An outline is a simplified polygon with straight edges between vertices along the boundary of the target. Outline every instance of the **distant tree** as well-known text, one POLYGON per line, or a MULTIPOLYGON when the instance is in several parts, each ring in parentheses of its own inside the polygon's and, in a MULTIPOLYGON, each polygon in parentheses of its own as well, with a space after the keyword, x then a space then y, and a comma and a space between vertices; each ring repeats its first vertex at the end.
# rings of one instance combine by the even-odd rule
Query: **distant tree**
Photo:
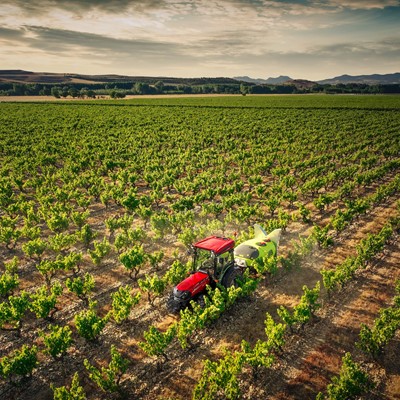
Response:
POLYGON ((133 88, 133 89, 136 94, 149 94, 150 92, 150 88, 149 84, 142 82, 136 82, 133 88))
POLYGON ((93 90, 89 89, 86 93, 87 97, 91 98, 95 98, 96 96, 96 94, 93 90))
POLYGON ((79 92, 78 91, 75 87, 71 87, 70 89, 69 87, 68 93, 71 97, 75 98, 78 97, 79 92))
POLYGON ((187 85, 178 85, 178 90, 184 92, 182 93, 188 94, 192 93, 192 87, 187 85))
POLYGON ((87 97, 88 89, 85 87, 84 87, 80 89, 79 93, 79 97, 80 97, 84 98, 87 97))
POLYGON ((114 89, 110 91, 110 97, 114 99, 120 98, 124 98, 126 96, 125 92, 118 91, 114 89))
POLYGON ((163 93, 164 83, 161 81, 157 81, 154 86, 155 86, 155 89, 156 87, 158 93, 163 93))
POLYGON ((60 98, 60 93, 57 87, 52 87, 51 90, 51 95, 55 97, 56 98, 60 98))
POLYGON ((41 90, 39 91, 39 95, 46 96, 50 94, 51 94, 51 92, 48 87, 49 86, 43 86, 41 90))
POLYGON ((15 83, 13 85, 13 94, 18 96, 20 95, 24 95, 25 93, 25 86, 26 85, 15 83))

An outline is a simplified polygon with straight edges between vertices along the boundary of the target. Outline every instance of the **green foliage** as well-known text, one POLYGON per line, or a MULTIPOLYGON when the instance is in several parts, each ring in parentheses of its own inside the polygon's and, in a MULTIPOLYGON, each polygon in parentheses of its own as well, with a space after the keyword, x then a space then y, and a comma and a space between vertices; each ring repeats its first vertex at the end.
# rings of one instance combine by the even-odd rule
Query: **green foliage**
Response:
POLYGON ((114 345, 112 345, 110 350, 111 354, 111 359, 107 367, 102 367, 99 369, 94 366, 86 359, 84 361, 84 367, 88 370, 90 379, 98 385, 104 392, 108 392, 112 393, 118 391, 121 378, 126 371, 129 365, 129 361, 127 359, 123 358, 114 345))
POLYGON ((48 247, 48 243, 39 238, 33 240, 31 240, 23 244, 22 247, 23 252, 29 257, 35 259, 40 262, 42 256, 44 252, 47 248, 48 247))
POLYGON ((71 218, 74 223, 77 227, 79 229, 80 229, 85 225, 88 218, 90 214, 89 210, 82 212, 77 211, 73 211, 71 214, 71 218))
POLYGON ((319 227, 318 225, 314 225, 313 233, 312 234, 313 236, 316 240, 318 244, 321 248, 326 248, 333 244, 333 239, 329 234, 330 226, 328 225, 323 228, 319 227))
POLYGON ((350 223, 353 217, 353 215, 347 210, 343 211, 339 209, 337 209, 335 214, 331 219, 331 224, 333 229, 335 229, 338 233, 344 230, 350 223))
POLYGON ((180 344, 183 349, 187 348, 188 346, 192 347, 190 340, 190 338, 197 329, 203 328, 205 323, 204 318, 201 318, 202 314, 202 310, 199 305, 192 301, 191 303, 192 309, 187 308, 180 311, 181 318, 177 326, 176 335, 178 340, 180 344))
POLYGON ((295 241, 291 242, 293 246, 294 250, 294 252, 298 254, 302 257, 305 257, 309 255, 313 250, 316 243, 316 238, 312 235, 307 236, 309 237, 303 237, 299 236, 299 241, 295 241))
POLYGON ((132 307, 138 303, 141 297, 140 293, 135 294, 137 295, 132 295, 130 287, 128 286, 123 287, 121 286, 118 291, 112 294, 112 315, 117 324, 119 324, 129 318, 130 310, 131 312, 132 307))
POLYGON ((11 329, 15 329, 20 331, 22 323, 22 318, 27 310, 29 306, 29 298, 28 294, 24 291, 22 291, 19 296, 9 296, 8 301, 0 303, 0 329, 6 329, 6 325, 11 325, 11 329))
POLYGON ((193 400, 213 400, 223 395, 223 398, 231 400, 239 399, 241 395, 239 384, 238 375, 241 371, 243 363, 243 358, 241 353, 235 353, 233 354, 227 353, 224 358, 217 362, 206 360, 201 377, 193 392, 193 400))
POLYGON ((89 255, 93 262, 96 266, 100 264, 104 257, 110 252, 111 248, 111 246, 106 238, 103 238, 103 241, 95 241, 93 242, 94 250, 88 250, 89 255))
POLYGON ((70 292, 75 294, 81 299, 88 302, 89 295, 93 290, 95 286, 95 281, 93 275, 86 273, 83 278, 81 277, 72 278, 67 278, 65 283, 67 288, 70 292))
POLYGON ((79 265, 82 259, 82 254, 81 252, 77 252, 71 251, 64 257, 62 259, 58 258, 58 260, 62 263, 62 267, 63 271, 70 271, 72 270, 75 275, 79 273, 80 269, 79 265))
POLYGON ((50 230, 54 232, 61 232, 65 230, 69 227, 69 221, 68 214, 65 212, 54 212, 46 219, 46 223, 50 230))
POLYGON ((122 249, 127 249, 133 243, 129 236, 125 233, 123 232, 121 232, 117 234, 114 241, 114 245, 118 253, 120 253, 122 249))
POLYGON ((43 318, 47 319, 54 314, 57 310, 56 306, 57 298, 62 292, 62 286, 57 282, 50 288, 50 294, 48 289, 45 285, 37 289, 36 292, 30 295, 30 300, 29 309, 34 312, 37 318, 43 318))
MULTIPOLYGON (((355 344, 363 351, 370 354, 375 357, 381 353, 384 348, 395 335, 397 330, 400 328, 400 305, 399 296, 394 296, 394 306, 383 309, 380 310, 379 317, 375 319, 372 327, 370 328, 364 324, 361 325, 361 329, 359 335, 360 340, 355 344)), ((399 281, 397 281, 397 292, 399 292, 399 281)))
POLYGON ((306 208, 304 204, 300 202, 296 203, 296 204, 299 210, 299 213, 304 223, 308 223, 311 222, 310 215, 311 217, 311 211, 307 208, 306 208))
POLYGON ((140 271, 141 267, 145 261, 146 257, 144 250, 142 245, 134 245, 131 249, 121 254, 119 257, 120 262, 130 271, 129 275, 131 279, 136 280, 137 276, 140 271))
POLYGON ((319 280, 316 284, 314 289, 309 289, 305 284, 303 287, 303 291, 304 293, 300 300, 299 304, 294 308, 294 316, 295 320, 303 326, 304 324, 308 322, 313 315, 316 310, 322 306, 317 302, 319 297, 320 291, 320 284, 319 280))
POLYGON ((123 216, 119 217, 115 216, 109 218, 105 220, 105 224, 110 233, 110 237, 117 229, 123 229, 124 232, 127 233, 133 222, 133 217, 132 215, 124 214, 123 216))
POLYGON ((150 264, 151 268, 157 270, 160 264, 164 257, 164 252, 162 251, 156 251, 152 253, 148 253, 147 256, 148 261, 150 264))
POLYGON ((37 346, 31 346, 23 345, 21 348, 16 350, 8 356, 3 357, 0 361, 0 373, 3 377, 12 380, 13 376, 28 377, 32 375, 33 370, 37 367, 38 363, 37 356, 37 346))
POLYGON ((156 327, 152 326, 143 334, 145 341, 139 342, 139 346, 147 355, 152 356, 158 356, 162 355, 166 361, 170 360, 165 352, 167 348, 172 341, 176 334, 176 324, 172 324, 165 332, 160 332, 156 327))
POLYGON ((258 368, 262 366, 266 368, 271 367, 276 358, 270 353, 271 348, 268 341, 258 340, 253 348, 251 348, 250 344, 243 340, 241 346, 242 354, 244 358, 244 362, 252 367, 257 371, 258 368))
POLYGON ((51 285, 51 280, 54 276, 58 270, 62 269, 63 266, 61 262, 52 260, 42 260, 36 266, 36 267, 39 272, 43 277, 45 280, 47 286, 50 287, 51 285))
POLYGON ((19 258, 16 256, 15 256, 9 261, 4 262, 5 272, 6 272, 12 275, 15 274, 17 274, 19 265, 19 258))
POLYGON ((265 326, 265 331, 267 338, 266 345, 269 350, 278 350, 280 353, 282 350, 282 348, 285 343, 284 337, 286 329, 286 325, 281 323, 275 323, 272 317, 269 313, 266 313, 265 326))
POLYGON ((291 314, 284 306, 280 306, 277 311, 278 314, 282 321, 289 327, 292 333, 294 325, 299 325, 302 327, 313 317, 316 310, 322 306, 318 303, 318 299, 320 294, 320 282, 318 281, 313 289, 309 289, 305 284, 303 287, 303 294, 298 304, 293 308, 293 312, 291 314))
POLYGON ((390 223, 386 223, 383 227, 379 233, 374 235, 369 233, 366 238, 361 240, 360 244, 357 247, 357 254, 358 260, 360 264, 364 264, 371 260, 375 255, 382 251, 385 245, 393 233, 393 228, 390 223))
POLYGON ((16 227, 17 225, 17 218, 14 219, 6 216, 4 217, 0 217, 0 243, 4 243, 7 249, 11 250, 15 248, 18 240, 22 234, 22 231, 16 227))
POLYGON ((160 297, 163 295, 166 286, 165 281, 154 273, 152 276, 145 274, 144 279, 138 279, 138 285, 142 291, 147 293, 148 301, 153 307, 155 299, 160 297))
POLYGON ((87 248, 89 248, 89 246, 92 241, 97 235, 88 224, 84 224, 86 225, 83 225, 78 233, 78 236, 79 238, 85 246, 87 248))
POLYGON ((89 341, 94 341, 100 334, 109 320, 109 314, 102 318, 98 316, 98 315, 94 309, 96 305, 96 302, 89 302, 89 309, 80 312, 75 314, 74 321, 79 335, 89 341))
POLYGON ((362 370, 359 365, 352 360, 350 353, 346 353, 342 360, 342 365, 340 373, 338 377, 333 377, 332 382, 327 387, 327 396, 319 395, 318 399, 322 399, 326 398, 332 400, 346 400, 353 399, 366 392, 373 387, 373 383, 370 380, 367 373, 362 370))
POLYGON ((267 273, 272 276, 275 275, 278 270, 278 262, 277 258, 273 255, 269 257, 267 257, 257 258, 252 264, 252 266, 256 271, 259 275, 263 276, 267 273))
POLYGON ((155 238, 162 238, 167 232, 170 227, 170 223, 168 218, 167 215, 163 214, 153 214, 150 218, 150 224, 151 228, 155 234, 155 238))
POLYGON ((174 260, 174 261, 170 267, 164 275, 164 278, 165 282, 174 286, 181 282, 187 275, 191 268, 191 267, 190 263, 183 264, 183 263, 178 260, 174 260))
POLYGON ((56 254, 61 253, 65 254, 66 250, 76 243, 78 238, 75 234, 61 233, 56 233, 55 235, 50 237, 49 240, 49 246, 56 254))
POLYGON ((313 203, 318 210, 321 211, 322 211, 334 201, 334 197, 330 194, 321 194, 316 198, 314 199, 313 203))
POLYGON ((51 332, 47 334, 43 332, 38 333, 43 337, 43 340, 46 348, 46 352, 52 356, 55 360, 59 360, 63 358, 72 343, 72 332, 68 325, 63 327, 56 325, 49 325, 48 328, 51 332))
POLYGON ((270 216, 272 219, 276 210, 280 205, 281 200, 278 196, 270 195, 267 200, 264 201, 264 203, 270 213, 270 216))
POLYGON ((13 290, 19 286, 19 279, 18 274, 8 272, 7 270, 2 274, 0 276, 0 297, 4 297, 8 296, 13 293, 13 290))
POLYGON ((79 377, 76 371, 71 382, 71 386, 68 390, 65 386, 62 386, 57 388, 52 384, 50 385, 53 392, 53 396, 54 400, 86 400, 86 395, 83 388, 79 384, 79 377))

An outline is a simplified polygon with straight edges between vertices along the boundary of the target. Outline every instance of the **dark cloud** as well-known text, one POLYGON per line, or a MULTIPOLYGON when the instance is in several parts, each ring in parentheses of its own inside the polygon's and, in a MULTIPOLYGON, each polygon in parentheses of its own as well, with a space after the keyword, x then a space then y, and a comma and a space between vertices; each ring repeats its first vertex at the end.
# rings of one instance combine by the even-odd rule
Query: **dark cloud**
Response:
POLYGON ((23 38, 24 36, 24 31, 19 29, 12 29, 8 28, 0 27, 0 40, 7 41, 19 40, 23 38))
POLYGON ((121 56, 125 56, 133 58, 137 57, 156 58, 171 58, 182 55, 184 50, 181 45, 154 40, 118 39, 96 34, 58 29, 54 29, 38 26, 25 26, 24 29, 26 36, 23 42, 30 47, 57 54, 76 51, 88 53, 99 54, 106 57, 116 55, 121 56))

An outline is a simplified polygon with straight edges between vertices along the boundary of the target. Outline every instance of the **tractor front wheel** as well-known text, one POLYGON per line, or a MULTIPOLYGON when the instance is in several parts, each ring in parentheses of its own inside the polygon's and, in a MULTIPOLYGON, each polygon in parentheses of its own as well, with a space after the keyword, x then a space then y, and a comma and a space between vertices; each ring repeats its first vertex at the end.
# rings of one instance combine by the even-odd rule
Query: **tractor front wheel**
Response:
POLYGON ((178 314, 181 309, 181 305, 179 301, 178 302, 172 293, 171 293, 168 298, 167 301, 167 311, 173 314, 178 314))

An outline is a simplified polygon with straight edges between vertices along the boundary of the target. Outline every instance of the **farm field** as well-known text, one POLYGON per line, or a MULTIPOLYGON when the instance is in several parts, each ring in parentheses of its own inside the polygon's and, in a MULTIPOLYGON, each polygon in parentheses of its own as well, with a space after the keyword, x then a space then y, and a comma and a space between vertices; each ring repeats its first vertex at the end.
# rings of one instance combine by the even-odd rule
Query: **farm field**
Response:
POLYGON ((366 399, 400 399, 400 282, 400 200, 400 96, 308 96, 252 96, 171 98, 65 102, 0 103, 0 399, 52 399, 71 388, 72 379, 88 399, 136 398, 141 399, 300 399, 332 397, 331 378, 339 376, 346 352, 368 378, 368 384, 359 377, 356 385, 366 399), (268 231, 282 227, 278 258, 254 266, 235 291, 216 290, 205 310, 196 308, 179 317, 168 314, 165 302, 174 285, 190 272, 188 245, 210 234, 235 237, 238 244, 253 235, 252 224, 259 223, 268 231), (382 314, 386 319, 378 327, 388 327, 382 336, 369 334, 382 314))

